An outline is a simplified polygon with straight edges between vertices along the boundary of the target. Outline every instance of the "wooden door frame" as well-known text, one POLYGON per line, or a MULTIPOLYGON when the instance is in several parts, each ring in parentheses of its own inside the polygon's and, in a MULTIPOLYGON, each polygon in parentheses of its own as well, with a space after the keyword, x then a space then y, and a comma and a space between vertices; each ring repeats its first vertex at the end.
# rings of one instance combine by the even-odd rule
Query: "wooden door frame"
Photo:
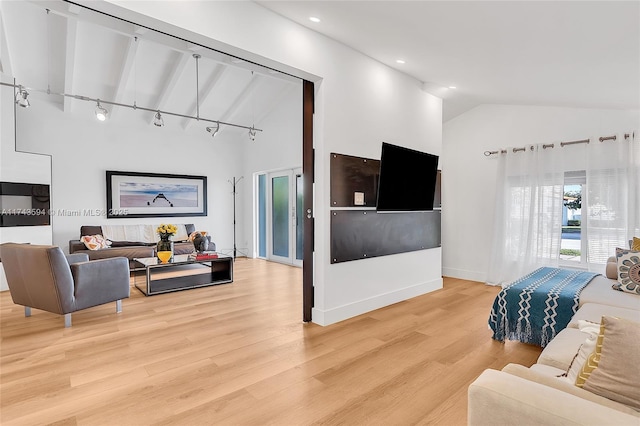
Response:
POLYGON ((310 322, 312 319, 312 309, 314 305, 314 291, 313 280, 314 276, 313 272, 314 268, 314 223, 313 200, 314 166, 313 131, 314 97, 314 83, 303 79, 303 173, 303 197, 304 231, 303 274, 303 322, 310 322))

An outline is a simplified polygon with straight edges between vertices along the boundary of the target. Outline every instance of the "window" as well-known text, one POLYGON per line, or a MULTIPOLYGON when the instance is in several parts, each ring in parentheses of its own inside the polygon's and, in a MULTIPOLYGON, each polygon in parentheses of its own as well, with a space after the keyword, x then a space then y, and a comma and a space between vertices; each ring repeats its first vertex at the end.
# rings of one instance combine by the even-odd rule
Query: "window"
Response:
POLYGON ((574 171, 570 172, 565 172, 563 198, 562 227, 560 251, 560 262, 567 265, 572 265, 576 266, 585 262, 584 254, 583 229, 583 214, 586 209, 586 204, 583 209, 582 201, 583 197, 583 191, 586 185, 586 176, 585 171, 574 171))

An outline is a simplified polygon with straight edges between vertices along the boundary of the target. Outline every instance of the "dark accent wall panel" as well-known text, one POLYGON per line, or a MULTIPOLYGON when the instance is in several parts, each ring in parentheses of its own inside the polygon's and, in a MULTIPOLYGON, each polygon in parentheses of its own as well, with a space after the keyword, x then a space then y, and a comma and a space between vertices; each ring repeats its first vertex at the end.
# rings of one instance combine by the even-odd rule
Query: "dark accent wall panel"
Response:
POLYGON ((46 226, 50 225, 50 187, 46 184, 38 184, 7 182, 0 182, 0 227, 33 226, 46 226))
POLYGON ((331 213, 331 263, 336 263, 419 250, 433 248, 441 246, 441 212, 437 210, 425 212, 377 213, 373 210, 335 210, 331 213))
POLYGON ((370 159, 333 153, 330 153, 330 189, 331 207, 375 207, 376 203, 378 180, 379 176, 380 160, 370 159), (356 204, 355 200, 357 192, 363 194, 363 204, 356 204))

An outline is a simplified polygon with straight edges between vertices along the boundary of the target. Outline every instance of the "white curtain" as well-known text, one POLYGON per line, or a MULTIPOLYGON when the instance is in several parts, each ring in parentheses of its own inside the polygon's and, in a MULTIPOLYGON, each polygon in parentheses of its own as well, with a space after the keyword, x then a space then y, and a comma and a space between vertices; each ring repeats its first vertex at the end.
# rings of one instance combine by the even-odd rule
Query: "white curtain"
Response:
POLYGON ((586 175, 586 186, 583 190, 582 212, 583 218, 582 239, 586 239, 585 261, 581 266, 596 272, 603 272, 607 258, 615 254, 615 247, 628 247, 628 240, 640 234, 640 152, 638 139, 629 131, 629 138, 625 140, 623 134, 616 136, 616 141, 599 142, 598 137, 592 138, 590 144, 579 144, 562 147, 557 143, 553 147, 544 149, 542 145, 527 146, 525 151, 514 152, 510 147, 505 154, 499 154, 493 243, 487 283, 498 285, 508 283, 541 266, 558 266, 562 231, 562 214, 565 177, 579 172, 586 175))
POLYGON ((554 148, 544 148, 540 145, 530 145, 523 151, 515 151, 510 147, 505 154, 499 154, 493 243, 487 283, 498 285, 507 283, 543 265, 558 265, 561 238, 564 179, 564 158, 562 151, 554 148))
POLYGON ((583 196, 583 205, 587 205, 586 227, 583 227, 587 243, 587 251, 586 255, 588 269, 597 272, 602 272, 602 264, 606 263, 607 258, 615 254, 616 247, 629 248, 628 241, 634 236, 640 237, 640 142, 638 135, 634 139, 633 132, 628 132, 626 140, 624 134, 616 136, 616 140, 600 142, 592 139, 587 149, 586 190, 583 196))

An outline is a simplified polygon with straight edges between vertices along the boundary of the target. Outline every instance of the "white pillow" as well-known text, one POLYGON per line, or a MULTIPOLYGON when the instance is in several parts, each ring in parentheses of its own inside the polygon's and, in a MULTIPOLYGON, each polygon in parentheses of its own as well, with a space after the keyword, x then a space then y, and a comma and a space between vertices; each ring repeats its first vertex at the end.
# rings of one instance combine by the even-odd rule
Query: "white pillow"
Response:
POLYGON ((587 320, 578 320, 578 329, 583 332, 590 333, 599 333, 600 331, 600 325, 599 323, 595 323, 587 320))
POLYGON ((567 372, 566 380, 574 386, 579 374, 591 353, 595 350, 597 339, 599 332, 599 326, 594 327, 595 324, 587 321, 579 320, 579 327, 580 331, 587 332, 589 334, 584 343, 581 345, 577 354, 574 358, 567 372), (589 324, 580 329, 580 323, 581 321, 587 324, 589 324))

